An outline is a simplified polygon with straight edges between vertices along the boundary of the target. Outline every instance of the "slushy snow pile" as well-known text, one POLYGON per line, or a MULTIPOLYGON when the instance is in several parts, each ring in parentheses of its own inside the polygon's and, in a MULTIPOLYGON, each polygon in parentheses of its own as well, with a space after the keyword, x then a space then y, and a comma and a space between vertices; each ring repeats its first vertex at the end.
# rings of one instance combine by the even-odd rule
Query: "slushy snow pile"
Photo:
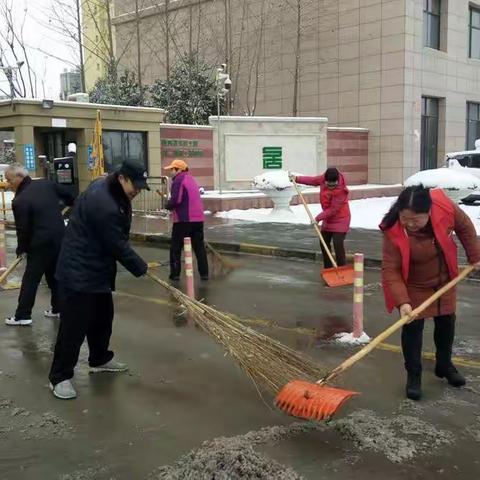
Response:
POLYGON ((480 187, 480 179, 469 173, 453 169, 439 168, 438 169, 426 170, 418 172, 406 179, 404 183, 405 187, 422 184, 426 187, 430 187, 433 188, 438 187, 446 189, 461 190, 474 190, 480 187))
POLYGON ((274 171, 265 173, 254 177, 253 183, 253 187, 259 190, 284 190, 293 186, 288 177, 288 172, 283 170, 274 171))

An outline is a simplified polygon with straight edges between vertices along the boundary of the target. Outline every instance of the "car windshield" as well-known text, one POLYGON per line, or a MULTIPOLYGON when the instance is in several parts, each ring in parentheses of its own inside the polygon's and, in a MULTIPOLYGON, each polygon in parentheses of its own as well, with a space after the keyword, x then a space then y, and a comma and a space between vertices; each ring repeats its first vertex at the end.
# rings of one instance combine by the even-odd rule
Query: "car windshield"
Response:
POLYGON ((469 168, 480 168, 480 154, 464 154, 466 155, 461 154, 463 155, 458 155, 454 157, 458 162, 461 166, 469 168))

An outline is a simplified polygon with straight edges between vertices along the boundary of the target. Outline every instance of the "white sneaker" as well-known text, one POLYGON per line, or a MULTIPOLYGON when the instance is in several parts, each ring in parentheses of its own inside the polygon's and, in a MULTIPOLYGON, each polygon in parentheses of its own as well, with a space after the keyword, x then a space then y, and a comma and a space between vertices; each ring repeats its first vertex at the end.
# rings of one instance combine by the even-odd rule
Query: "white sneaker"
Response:
POLYGON ((77 394, 70 380, 65 380, 53 386, 50 382, 50 388, 52 391, 54 396, 57 398, 66 400, 76 398, 77 394))
POLYGON ((13 317, 7 317, 5 320, 5 324, 11 326, 25 326, 33 324, 31 319, 16 319, 15 316, 11 316, 13 317))
POLYGON ((44 312, 44 316, 48 318, 60 318, 60 313, 54 313, 52 309, 52 307, 44 312))
POLYGON ((114 361, 116 360, 111 360, 105 364, 97 367, 90 367, 90 373, 111 372, 123 372, 128 370, 128 368, 127 364, 119 362, 114 361))

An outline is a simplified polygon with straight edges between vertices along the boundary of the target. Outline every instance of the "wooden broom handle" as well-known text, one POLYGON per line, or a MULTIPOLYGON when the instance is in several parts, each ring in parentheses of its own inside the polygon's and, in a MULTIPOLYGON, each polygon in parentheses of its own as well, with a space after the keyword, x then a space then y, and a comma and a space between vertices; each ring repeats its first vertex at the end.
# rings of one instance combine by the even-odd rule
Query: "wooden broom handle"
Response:
POLYGON ((316 221, 313 216, 302 194, 299 189, 295 179, 293 179, 292 182, 298 195, 301 200, 310 219, 312 224, 314 227, 322 245, 328 256, 334 268, 338 268, 337 264, 332 255, 329 248, 327 246, 316 221))
POLYGON ((3 284, 8 277, 15 269, 18 265, 23 259, 23 256, 21 256, 17 258, 0 277, 0 284, 3 284))
POLYGON ((428 307, 441 297, 445 293, 455 286, 472 272, 476 265, 469 265, 463 269, 461 273, 437 291, 409 314, 402 317, 396 322, 376 337, 367 345, 355 354, 349 358, 317 383, 323 384, 331 380, 363 358, 388 337, 398 330, 404 325, 410 321, 412 317, 416 317, 428 307))

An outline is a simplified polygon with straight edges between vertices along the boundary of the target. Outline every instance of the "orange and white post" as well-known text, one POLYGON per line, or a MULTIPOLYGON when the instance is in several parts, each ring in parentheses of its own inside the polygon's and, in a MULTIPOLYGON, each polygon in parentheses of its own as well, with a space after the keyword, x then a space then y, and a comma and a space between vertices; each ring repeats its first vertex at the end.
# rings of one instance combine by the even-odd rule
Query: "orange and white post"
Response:
POLYGON ((6 246, 5 229, 5 222, 0 220, 0 273, 1 273, 6 270, 7 264, 6 246))
POLYGON ((191 238, 186 236, 184 239, 184 250, 185 262, 186 284, 186 292, 189 297, 193 299, 195 298, 194 284, 193 263, 192 251, 191 238))
POLYGON ((354 277, 353 310, 353 337, 358 338, 362 336, 363 332, 363 309, 364 287, 364 256, 361 252, 354 255, 354 277))

